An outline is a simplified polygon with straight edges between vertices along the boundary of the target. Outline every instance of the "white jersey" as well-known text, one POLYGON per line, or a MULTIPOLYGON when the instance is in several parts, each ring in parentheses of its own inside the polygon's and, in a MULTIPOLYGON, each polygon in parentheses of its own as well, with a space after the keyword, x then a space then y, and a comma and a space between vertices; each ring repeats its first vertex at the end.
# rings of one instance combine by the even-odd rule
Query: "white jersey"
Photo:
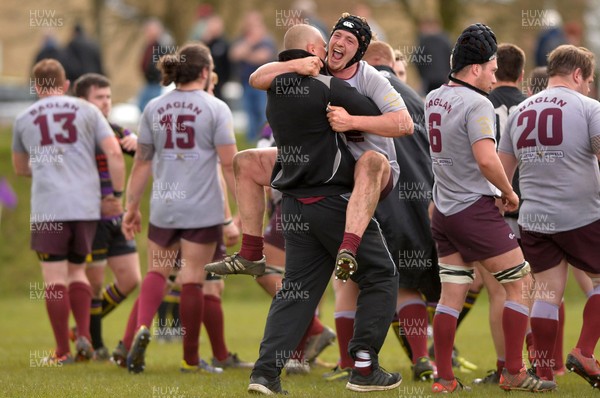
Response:
POLYGON ((440 212, 447 216, 462 211, 484 196, 495 196, 499 192, 482 174, 473 154, 472 145, 479 140, 486 139, 494 140, 495 128, 495 115, 492 103, 484 96, 464 86, 454 86, 444 85, 426 95, 425 114, 430 145, 430 151, 435 179, 433 190, 434 203, 440 212))
POLYGON ((155 151, 152 167, 154 180, 151 197, 150 221, 153 225, 163 228, 187 229, 208 227, 222 224, 224 220, 224 208, 223 195, 217 172, 218 162, 216 147, 235 144, 232 115, 230 110, 225 103, 201 90, 189 91, 174 90, 151 101, 144 110, 139 129, 139 144, 153 144, 155 151))
MULTIPOLYGON (((371 99, 378 107, 382 114, 401 110, 407 108, 400 94, 394 89, 386 78, 374 68, 364 61, 359 61, 357 73, 351 78, 344 81, 356 88, 359 93, 371 99)), ((393 178, 394 185, 397 183, 400 171, 396 155, 393 138, 380 136, 375 134, 367 133, 354 133, 346 134, 347 138, 348 147, 353 156, 357 159, 367 150, 373 150, 386 156, 389 160, 393 178)))
POLYGON ((563 87, 554 87, 545 90, 522 102, 509 117, 507 127, 500 143, 499 150, 514 155, 519 161, 519 179, 522 203, 519 216, 519 224, 524 230, 545 233, 552 233, 571 230, 590 224, 600 218, 600 172, 598 166, 598 159, 593 152, 591 138, 600 136, 600 103, 573 90, 563 87))
POLYGON ((28 153, 32 173, 31 222, 100 220, 100 184, 95 155, 95 149, 106 137, 114 137, 114 133, 106 120, 97 107, 83 100, 68 96, 61 95, 46 97, 37 101, 18 116, 14 124, 12 150, 16 153, 28 153))

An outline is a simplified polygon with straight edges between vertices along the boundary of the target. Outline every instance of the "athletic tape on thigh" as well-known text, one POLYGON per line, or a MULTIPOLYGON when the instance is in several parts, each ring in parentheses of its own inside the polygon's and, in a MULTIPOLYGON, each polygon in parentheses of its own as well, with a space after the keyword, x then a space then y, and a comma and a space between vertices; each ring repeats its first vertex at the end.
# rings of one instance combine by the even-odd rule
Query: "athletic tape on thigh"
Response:
POLYGON ((442 283, 469 284, 473 282, 475 278, 474 271, 475 273, 474 267, 459 266, 447 264, 439 263, 439 271, 440 279, 442 283))
POLYGON ((492 274, 497 280, 500 284, 509 283, 521 279, 530 273, 531 269, 529 264, 526 260, 524 262, 514 267, 508 269, 493 273, 492 274))

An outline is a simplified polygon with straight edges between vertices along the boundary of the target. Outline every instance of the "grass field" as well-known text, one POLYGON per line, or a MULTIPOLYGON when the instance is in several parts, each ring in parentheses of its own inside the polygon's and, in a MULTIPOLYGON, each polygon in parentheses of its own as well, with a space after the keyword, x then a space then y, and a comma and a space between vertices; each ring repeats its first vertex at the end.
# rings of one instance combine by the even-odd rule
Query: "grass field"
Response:
MULTIPOLYGON (((10 130, 0 128, 0 176, 6 176, 18 193, 20 202, 17 209, 3 212, 0 230, 0 371, 0 397, 149 397, 156 398, 179 397, 246 397, 249 370, 229 370, 223 375, 198 375, 182 374, 178 371, 182 353, 180 343, 163 344, 153 341, 148 350, 146 371, 140 375, 129 375, 126 371, 108 363, 91 363, 52 368, 40 366, 40 361, 55 345, 43 302, 37 294, 42 281, 36 257, 29 249, 29 180, 13 176, 10 160, 10 130)), ((243 360, 256 360, 270 300, 251 278, 241 276, 227 278, 223 302, 225 314, 227 344, 230 350, 239 354, 243 360)), ((487 297, 485 291, 458 332, 456 344, 463 356, 480 367, 475 373, 458 373, 458 377, 468 384, 494 366, 495 360, 487 319, 487 297)), ((411 380, 410 366, 391 331, 381 353, 381 363, 388 370, 401 372, 406 379, 398 390, 375 394, 382 397, 415 398, 432 397, 429 383, 416 383, 411 380)), ((315 367, 309 376, 282 376, 283 387, 290 391, 291 397, 351 397, 359 394, 345 390, 343 383, 326 383, 320 376, 329 369, 315 367)), ((585 299, 574 283, 570 283, 566 293, 567 313, 565 337, 565 352, 575 344, 581 324, 581 313, 585 299)), ((122 335, 133 300, 130 298, 104 321, 105 344, 112 350, 122 335)), ((559 391, 553 395, 564 397, 593 397, 599 393, 573 373, 559 378, 559 391)), ((328 290, 321 313, 325 324, 333 326, 333 293, 328 290)), ((480 387, 465 395, 476 397, 507 397, 496 387, 480 387)), ((207 361, 213 356, 204 331, 201 338, 201 354, 207 361)), ((338 357, 337 346, 331 346, 320 357, 327 362, 335 362, 338 357)), ((138 239, 142 259, 146 258, 144 232, 138 239)), ((142 260, 142 271, 146 268, 142 260)))

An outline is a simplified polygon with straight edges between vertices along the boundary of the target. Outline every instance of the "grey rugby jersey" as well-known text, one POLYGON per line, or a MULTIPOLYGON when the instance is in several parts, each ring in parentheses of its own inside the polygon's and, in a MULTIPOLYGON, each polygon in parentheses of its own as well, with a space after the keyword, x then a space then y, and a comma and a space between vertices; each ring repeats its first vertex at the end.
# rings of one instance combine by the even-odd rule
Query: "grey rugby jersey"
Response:
POLYGON ((509 116, 507 127, 500 143, 499 150, 514 155, 519 161, 519 178, 522 204, 518 221, 524 230, 547 233, 552 233, 570 230, 592 223, 600 218, 600 175, 597 158, 592 150, 591 138, 600 135, 600 103, 573 90, 563 87, 555 87, 544 90, 519 104, 518 108, 509 116))
POLYGON ((224 221, 224 202, 217 172, 218 162, 216 146, 235 144, 232 113, 225 103, 201 90, 187 91, 174 90, 151 101, 144 110, 139 130, 139 144, 153 144, 155 151, 152 163, 153 171, 153 183, 151 197, 150 221, 153 225, 163 228, 191 229, 219 225, 224 221))

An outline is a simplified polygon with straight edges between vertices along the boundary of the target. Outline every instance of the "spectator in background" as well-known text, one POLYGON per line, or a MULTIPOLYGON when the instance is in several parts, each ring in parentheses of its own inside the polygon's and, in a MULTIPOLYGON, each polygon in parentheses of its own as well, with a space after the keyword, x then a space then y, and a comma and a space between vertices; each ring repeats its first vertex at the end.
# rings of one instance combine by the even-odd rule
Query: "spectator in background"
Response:
POLYGON ((169 35, 165 33, 162 23, 157 19, 149 19, 144 25, 145 45, 141 62, 141 69, 145 81, 145 85, 139 95, 138 104, 140 111, 143 111, 148 102, 161 94, 161 85, 160 87, 161 75, 156 66, 161 56, 171 53, 173 49, 173 42, 169 35))
POLYGON ((394 62, 394 66, 393 70, 396 75, 403 83, 407 83, 407 69, 406 71, 407 64, 405 55, 399 50, 397 48, 394 52, 395 59, 394 62))
POLYGON ((57 61, 62 62, 63 52, 53 32, 49 31, 44 33, 42 45, 36 56, 34 60, 34 64, 35 64, 43 59, 49 58, 59 60, 57 61))
POLYGON ((529 76, 528 80, 529 84, 527 87, 528 97, 536 94, 547 88, 548 82, 547 66, 542 67, 537 67, 532 70, 529 76))
POLYGON ((417 62, 416 65, 420 76, 422 80, 422 88, 424 95, 437 88, 448 81, 448 75, 450 72, 449 60, 451 55, 452 45, 445 32, 443 31, 439 20, 435 18, 424 18, 420 24, 420 30, 418 38, 418 47, 421 54, 427 62, 417 62))
POLYGON ((567 37, 562 27, 563 23, 562 18, 559 12, 553 9, 545 10, 545 16, 543 20, 545 28, 540 34, 536 44, 535 59, 536 66, 547 66, 547 57, 550 52, 559 46, 568 42, 567 37))
POLYGON ((292 4, 292 9, 300 11, 298 20, 299 19, 298 23, 302 23, 311 25, 315 27, 320 31, 324 38, 328 37, 330 32, 328 28, 319 17, 317 11, 317 3, 313 0, 297 0, 292 4))
POLYGON ((73 82, 86 73, 96 73, 104 75, 102 64, 100 48, 97 43, 86 36, 81 24, 77 23, 74 28, 73 35, 71 40, 64 49, 64 60, 63 64, 65 69, 67 79, 73 82))
POLYGON ((208 4, 200 4, 196 10, 196 21, 193 26, 190 35, 189 39, 192 41, 201 41, 208 23, 209 18, 214 15, 214 11, 212 5, 208 4))
POLYGON ((223 19, 218 15, 214 14, 207 18, 205 29, 200 39, 210 50, 214 64, 214 72, 218 75, 219 84, 215 84, 214 89, 214 95, 218 98, 223 100, 222 91, 223 84, 229 81, 231 73, 231 65, 228 54, 230 45, 224 34, 224 24, 223 19))
MULTIPOLYGON (((366 3, 357 3, 352 12, 353 15, 364 17, 367 21, 370 27, 374 37, 378 40, 383 41, 387 41, 386 34, 382 27, 376 22, 372 16, 371 9, 366 3)), ((329 37, 326 34, 325 37, 329 37)))
POLYGON ((242 99, 244 109, 248 117, 248 126, 246 136, 249 141, 255 141, 258 137, 259 131, 266 121, 265 111, 266 105, 266 92, 252 88, 249 84, 248 80, 250 76, 257 68, 265 63, 275 60, 277 51, 275 43, 273 39, 270 35, 264 23, 262 15, 257 11, 250 11, 244 16, 241 35, 233 44, 229 53, 231 61, 235 62, 239 64, 239 72, 241 83, 243 87, 243 95, 242 99))

